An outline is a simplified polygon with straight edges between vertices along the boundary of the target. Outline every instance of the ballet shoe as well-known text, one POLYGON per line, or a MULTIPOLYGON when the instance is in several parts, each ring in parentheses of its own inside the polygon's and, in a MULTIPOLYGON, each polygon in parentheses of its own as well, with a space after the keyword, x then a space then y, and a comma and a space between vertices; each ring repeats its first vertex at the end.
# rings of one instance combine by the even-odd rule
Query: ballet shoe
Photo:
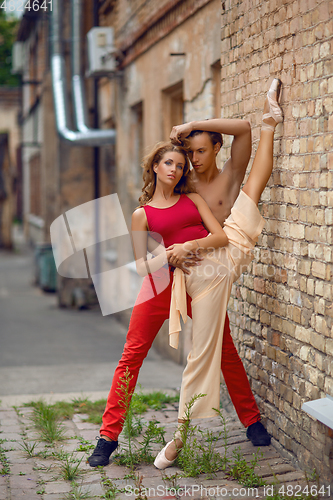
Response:
POLYGON ((175 461, 180 451, 180 448, 178 451, 177 455, 174 460, 169 460, 167 459, 165 454, 166 450, 169 445, 170 444, 174 442, 174 440, 168 442, 165 446, 158 454, 155 459, 154 463, 155 467, 161 470, 162 470, 172 465, 175 461))
POLYGON ((276 77, 272 82, 268 92, 267 96, 269 107, 269 112, 264 114, 262 120, 263 119, 262 130, 269 130, 274 131, 276 124, 283 122, 283 115, 282 110, 279 104, 279 101, 281 97, 282 81, 276 77), (272 125, 263 121, 268 119, 271 118, 275 121, 275 125, 272 125))

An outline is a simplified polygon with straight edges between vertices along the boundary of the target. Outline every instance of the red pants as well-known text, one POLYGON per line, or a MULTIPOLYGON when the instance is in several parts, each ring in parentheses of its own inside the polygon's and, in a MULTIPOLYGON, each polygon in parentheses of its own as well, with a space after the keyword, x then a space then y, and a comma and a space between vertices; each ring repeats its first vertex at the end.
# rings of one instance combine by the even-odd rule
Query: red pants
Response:
MULTIPOLYGON (((123 354, 115 371, 105 411, 103 415, 103 421, 100 433, 106 435, 113 440, 117 440, 123 426, 125 410, 120 401, 119 390, 120 378, 124 377, 127 368, 132 377, 129 384, 129 392, 134 391, 140 368, 156 336, 169 314, 171 295, 171 281, 166 289, 149 300, 135 305, 132 313, 123 354)), ((242 424, 246 427, 260 420, 260 413, 249 384, 246 373, 231 336, 228 316, 226 316, 223 339, 221 368, 229 394, 242 424)), ((149 278, 145 277, 139 296, 151 289, 149 278)), ((191 318, 191 299, 187 294, 187 304, 188 314, 191 318)))

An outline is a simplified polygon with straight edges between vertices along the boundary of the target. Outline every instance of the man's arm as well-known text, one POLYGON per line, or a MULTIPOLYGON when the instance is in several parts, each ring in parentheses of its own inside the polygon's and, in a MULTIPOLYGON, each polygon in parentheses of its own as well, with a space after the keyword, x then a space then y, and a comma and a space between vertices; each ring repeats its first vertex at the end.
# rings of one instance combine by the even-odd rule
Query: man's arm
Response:
POLYGON ((231 156, 225 164, 223 170, 230 177, 233 184, 237 183, 239 188, 244 178, 245 173, 251 154, 252 141, 251 136, 251 126, 249 121, 240 119, 224 119, 215 119, 189 122, 184 124, 173 127, 170 136, 170 140, 175 143, 179 144, 194 130, 200 130, 208 132, 217 132, 223 134, 234 136, 231 148, 231 156))

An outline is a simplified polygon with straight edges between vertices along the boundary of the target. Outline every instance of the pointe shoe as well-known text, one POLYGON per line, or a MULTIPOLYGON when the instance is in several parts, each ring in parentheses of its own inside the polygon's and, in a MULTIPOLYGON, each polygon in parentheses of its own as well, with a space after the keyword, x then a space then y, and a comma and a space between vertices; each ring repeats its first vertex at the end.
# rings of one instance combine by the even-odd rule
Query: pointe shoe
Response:
POLYGON ((283 122, 283 115, 282 110, 279 104, 280 96, 281 98, 281 93, 282 83, 280 79, 275 78, 272 82, 269 90, 267 96, 269 107, 269 112, 264 114, 262 120, 263 120, 262 130, 269 130, 274 131, 276 125, 272 125, 263 121, 267 119, 272 118, 277 124, 283 122))
POLYGON ((156 468, 163 470, 168 467, 172 465, 175 461, 177 457, 173 460, 168 460, 165 455, 165 452, 167 448, 173 441, 173 440, 169 442, 168 442, 164 448, 160 451, 155 459, 154 464, 156 468))

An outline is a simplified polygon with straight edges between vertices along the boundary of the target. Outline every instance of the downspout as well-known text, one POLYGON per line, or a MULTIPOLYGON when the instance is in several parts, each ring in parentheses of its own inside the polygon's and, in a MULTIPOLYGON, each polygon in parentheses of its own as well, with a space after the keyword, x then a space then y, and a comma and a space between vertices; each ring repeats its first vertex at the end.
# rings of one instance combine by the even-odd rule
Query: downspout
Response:
POLYGON ((87 132, 89 129, 87 125, 87 115, 85 103, 84 83, 81 74, 81 35, 80 30, 82 18, 81 0, 71 0, 72 12, 71 14, 72 18, 72 51, 71 55, 72 67, 72 89, 74 105, 76 126, 80 132, 87 132))
MULTIPOLYGON (((74 102, 75 114, 78 131, 73 131, 68 128, 68 109, 66 105, 66 94, 65 63, 64 58, 61 52, 60 24, 60 11, 59 6, 60 0, 53 0, 53 7, 51 17, 51 66, 55 113, 57 130, 60 136, 74 145, 91 146, 99 146, 114 143, 116 136, 116 129, 110 129, 105 130, 99 129, 92 129, 87 126, 85 113, 82 78, 80 75, 80 67, 77 74, 73 76, 73 85, 75 76, 74 102)), ((79 45, 79 31, 76 27, 73 33, 73 49, 77 50, 77 45, 79 45)), ((71 58, 75 59, 74 53, 71 58)))

